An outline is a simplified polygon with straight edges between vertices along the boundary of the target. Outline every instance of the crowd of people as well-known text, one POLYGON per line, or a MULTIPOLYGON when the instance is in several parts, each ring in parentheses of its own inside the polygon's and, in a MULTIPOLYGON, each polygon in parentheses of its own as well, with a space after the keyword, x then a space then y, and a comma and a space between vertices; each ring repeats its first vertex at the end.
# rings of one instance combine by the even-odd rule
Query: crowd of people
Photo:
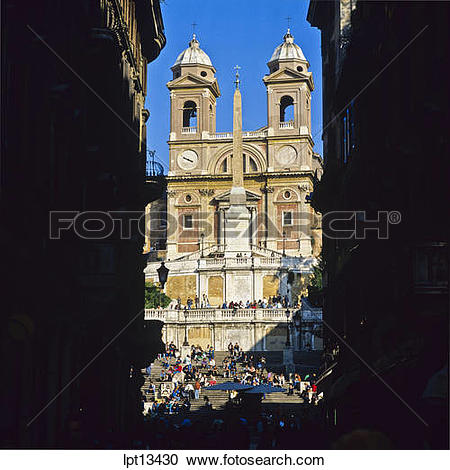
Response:
POLYGON ((279 295, 270 297, 268 299, 264 298, 257 301, 256 300, 252 301, 248 300, 244 303, 242 300, 238 302, 236 301, 231 301, 228 303, 224 302, 221 307, 223 309, 241 309, 274 308, 281 308, 296 307, 291 304, 287 295, 283 296, 279 295))
POLYGON ((171 301, 167 309, 186 310, 217 307, 223 309, 245 309, 268 308, 295 308, 299 305, 293 305, 289 300, 287 295, 268 296, 270 297, 257 300, 237 301, 224 302, 220 305, 212 306, 210 303, 207 295, 204 293, 201 299, 197 295, 193 296, 188 296, 184 305, 180 297, 171 301))
MULTIPOLYGON (((191 346, 191 353, 182 359, 174 343, 170 342, 167 346, 166 353, 159 356, 162 366, 159 378, 160 393, 157 393, 157 385, 150 381, 143 400, 143 408, 146 413, 153 415, 176 414, 190 411, 192 400, 199 400, 202 390, 217 383, 217 377, 227 378, 237 383, 254 386, 263 385, 286 387, 288 395, 292 395, 297 391, 305 403, 311 403, 316 404, 319 399, 315 383, 315 374, 305 376, 302 383, 302 379, 299 374, 290 374, 276 373, 267 369, 266 358, 262 355, 257 356, 243 351, 238 343, 228 343, 228 354, 223 360, 219 371, 215 358, 215 349, 209 345, 204 349, 200 346, 191 346), (162 384, 169 384, 165 388, 162 384)), ((229 394, 228 408, 238 406, 239 402, 238 392, 229 394)), ((203 409, 212 410, 212 405, 205 395, 203 409)), ((147 374, 151 375, 151 369, 147 368, 147 374)))
POLYGON ((284 411, 280 408, 263 412, 251 418, 237 410, 220 416, 214 415, 200 419, 180 417, 177 421, 169 416, 155 415, 149 415, 145 417, 144 428, 139 441, 135 443, 137 448, 158 449, 297 449, 323 449, 329 446, 324 432, 318 424, 319 420, 315 408, 308 407, 294 414, 284 411))

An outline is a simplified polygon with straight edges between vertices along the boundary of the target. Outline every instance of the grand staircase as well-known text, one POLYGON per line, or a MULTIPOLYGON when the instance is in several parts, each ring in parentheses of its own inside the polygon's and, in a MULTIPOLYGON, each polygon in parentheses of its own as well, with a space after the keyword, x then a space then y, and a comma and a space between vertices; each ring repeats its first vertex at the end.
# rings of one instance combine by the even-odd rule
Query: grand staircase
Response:
MULTIPOLYGON (((207 395, 214 411, 223 411, 228 398, 228 392, 217 390, 207 390, 207 388, 202 388, 200 395, 200 400, 191 400, 191 409, 189 415, 195 415, 208 414, 212 413, 204 408, 204 397, 207 395)), ((263 401, 263 407, 268 408, 281 408, 285 411, 298 407, 303 401, 296 390, 291 396, 286 393, 277 393, 267 394, 263 401)), ((295 352, 294 357, 296 365, 296 370, 301 374, 311 373, 318 369, 320 358, 320 353, 314 351, 312 352, 295 352)), ((266 366, 269 371, 276 372, 280 372, 283 370, 282 361, 282 351, 274 351, 261 353, 253 352, 255 358, 262 355, 266 358, 266 366)), ((141 389, 144 396, 150 396, 146 394, 151 380, 159 389, 160 381, 160 375, 163 369, 162 361, 157 360, 152 364, 151 376, 145 373, 145 382, 141 389)), ((231 380, 223 377, 223 371, 222 362, 229 352, 215 351, 215 358, 216 364, 220 375, 215 378, 218 384, 231 380)), ((237 369, 238 374, 243 372, 243 366, 238 362, 237 369)), ((175 359, 171 357, 171 363, 175 364, 175 359)))

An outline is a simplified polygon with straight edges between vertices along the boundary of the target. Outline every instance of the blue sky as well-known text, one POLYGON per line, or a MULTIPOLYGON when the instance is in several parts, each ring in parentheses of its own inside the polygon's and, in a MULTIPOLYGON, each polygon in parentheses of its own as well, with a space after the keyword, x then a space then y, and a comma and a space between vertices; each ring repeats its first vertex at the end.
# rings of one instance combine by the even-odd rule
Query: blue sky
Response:
POLYGON ((287 17, 291 17, 291 31, 309 62, 315 85, 315 90, 312 95, 312 133, 314 137, 316 151, 322 155, 321 128, 322 124, 320 31, 316 28, 312 28, 306 20, 309 0, 167 0, 161 4, 167 42, 159 57, 148 68, 148 88, 147 107, 150 111, 150 117, 147 123, 147 135, 148 149, 156 151, 159 158, 168 164, 168 146, 170 101, 166 83, 172 79, 171 67, 179 53, 187 47, 192 35, 192 23, 197 23, 196 34, 202 48, 209 56, 217 71, 216 75, 221 92, 217 102, 217 132, 232 131, 232 109, 234 86, 234 67, 237 63, 241 68, 241 88, 243 104, 243 130, 254 130, 267 124, 266 93, 262 78, 268 72, 267 63, 276 47, 282 42, 288 23, 287 17))

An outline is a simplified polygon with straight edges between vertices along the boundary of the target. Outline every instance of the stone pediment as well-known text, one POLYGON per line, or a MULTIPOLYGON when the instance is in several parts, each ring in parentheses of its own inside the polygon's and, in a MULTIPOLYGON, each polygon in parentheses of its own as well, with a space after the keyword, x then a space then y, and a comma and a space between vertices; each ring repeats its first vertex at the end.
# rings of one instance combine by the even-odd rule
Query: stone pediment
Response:
MULTIPOLYGON (((247 190, 245 190, 246 196, 246 201, 249 202, 253 202, 257 201, 261 199, 261 196, 257 194, 247 190)), ((214 197, 215 201, 220 202, 229 202, 230 198, 230 190, 227 191, 219 195, 215 198, 214 197)))
POLYGON ((309 83, 313 90, 313 86, 312 73, 310 72, 300 72, 296 70, 289 68, 284 68, 286 69, 279 70, 275 72, 270 75, 264 77, 263 80, 265 83, 282 82, 305 81, 309 83))
POLYGON ((189 73, 167 83, 167 85, 170 89, 183 88, 187 87, 190 88, 196 88, 198 87, 203 88, 207 87, 213 89, 217 96, 219 96, 220 92, 218 84, 216 79, 212 81, 204 79, 196 75, 189 73))

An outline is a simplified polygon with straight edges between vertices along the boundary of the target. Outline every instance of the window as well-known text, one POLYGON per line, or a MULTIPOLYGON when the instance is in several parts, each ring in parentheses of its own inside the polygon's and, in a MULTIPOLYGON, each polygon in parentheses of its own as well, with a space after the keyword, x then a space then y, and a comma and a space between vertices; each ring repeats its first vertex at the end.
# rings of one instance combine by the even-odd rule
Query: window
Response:
POLYGON ((225 158, 221 164, 220 169, 220 173, 227 173, 228 169, 228 158, 225 158))
POLYGON ((355 131, 354 120, 354 115, 353 100, 348 108, 345 110, 344 115, 342 119, 342 158, 344 163, 347 163, 349 158, 356 147, 355 131))
MULTIPOLYGON (((242 157, 243 158, 242 163, 243 173, 247 173, 258 172, 258 166, 255 159, 250 156, 244 153, 242 157)), ((220 163, 218 169, 219 173, 224 174, 229 173, 233 167, 229 163, 229 159, 232 158, 232 155, 229 155, 223 159, 220 163)))
POLYGON ((199 74, 203 77, 206 77, 207 76, 207 72, 205 71, 203 71, 199 74))
POLYGON ((192 200, 192 196, 189 194, 188 193, 185 197, 185 202, 190 203, 192 200))
POLYGON ((287 190, 283 193, 283 197, 286 199, 290 199, 291 197, 291 192, 287 190))
POLYGON ((293 121, 294 119, 294 101, 292 97, 290 96, 283 96, 280 101, 280 122, 284 122, 293 121))
POLYGON ((184 103, 183 110, 183 127, 197 127, 197 108, 195 102, 191 101, 188 101, 184 103))
POLYGON ((442 242, 435 242, 422 246, 416 247, 414 251, 414 261, 413 270, 414 286, 417 293, 442 293, 448 290, 448 248, 446 243, 442 242))
POLYGON ((192 214, 184 214, 183 217, 183 228, 186 229, 192 229, 193 227, 193 218, 192 214))
POLYGON ((297 71, 302 72, 303 70, 304 69, 300 66, 297 66, 297 71))
POLYGON ((285 226, 292 226, 293 224, 293 217, 292 211, 283 211, 282 225, 285 226))

